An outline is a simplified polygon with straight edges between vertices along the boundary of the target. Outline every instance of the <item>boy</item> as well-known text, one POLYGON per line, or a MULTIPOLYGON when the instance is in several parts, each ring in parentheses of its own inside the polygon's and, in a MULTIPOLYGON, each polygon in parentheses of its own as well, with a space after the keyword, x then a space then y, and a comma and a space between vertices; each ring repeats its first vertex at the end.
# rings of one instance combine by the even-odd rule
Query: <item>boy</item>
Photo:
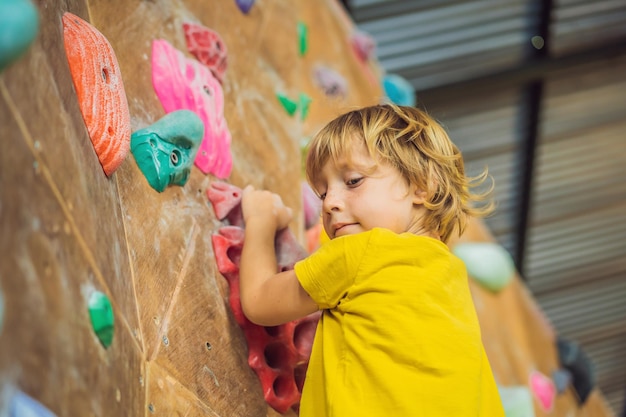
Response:
POLYGON ((471 194, 471 188, 486 179, 486 172, 476 179, 466 178, 461 154, 438 123, 418 109, 391 105, 378 105, 346 113, 332 121, 312 139, 307 157, 307 179, 322 201, 322 224, 330 240, 307 258, 297 263, 293 270, 277 273, 274 246, 275 233, 289 224, 292 214, 277 195, 248 186, 243 193, 242 205, 245 223, 245 238, 240 267, 241 304, 248 318, 258 324, 269 326, 300 318, 320 309, 324 312, 317 329, 300 405, 301 417, 424 416, 504 416, 496 385, 484 349, 463 263, 451 253, 445 243, 453 232, 461 233, 469 216, 486 214, 491 207, 475 208, 469 204, 485 199, 485 194, 471 194))

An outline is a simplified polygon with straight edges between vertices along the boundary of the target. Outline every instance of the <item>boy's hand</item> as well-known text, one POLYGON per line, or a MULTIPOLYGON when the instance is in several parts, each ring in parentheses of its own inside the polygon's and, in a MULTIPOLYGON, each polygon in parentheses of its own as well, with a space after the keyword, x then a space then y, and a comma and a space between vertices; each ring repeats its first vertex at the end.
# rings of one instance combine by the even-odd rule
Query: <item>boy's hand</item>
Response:
POLYGON ((265 222, 273 222, 276 231, 287 227, 293 216, 292 209, 284 205, 279 195, 266 190, 255 190, 253 186, 249 185, 244 188, 242 195, 242 208, 244 220, 246 224, 255 218, 265 222))

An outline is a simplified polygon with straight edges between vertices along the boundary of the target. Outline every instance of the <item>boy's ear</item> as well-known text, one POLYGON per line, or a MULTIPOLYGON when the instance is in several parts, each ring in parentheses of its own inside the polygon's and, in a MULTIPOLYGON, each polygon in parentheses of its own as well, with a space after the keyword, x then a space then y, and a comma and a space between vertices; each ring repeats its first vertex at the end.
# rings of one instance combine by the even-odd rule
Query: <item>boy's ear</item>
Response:
POLYGON ((427 199, 427 192, 416 187, 414 191, 413 204, 424 204, 424 203, 427 199))

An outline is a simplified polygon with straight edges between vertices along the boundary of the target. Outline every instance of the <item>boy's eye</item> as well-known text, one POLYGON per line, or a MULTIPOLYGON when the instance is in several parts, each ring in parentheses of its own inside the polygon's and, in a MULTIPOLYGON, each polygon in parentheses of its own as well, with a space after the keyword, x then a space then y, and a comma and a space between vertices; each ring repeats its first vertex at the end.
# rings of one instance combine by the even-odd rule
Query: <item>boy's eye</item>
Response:
POLYGON ((346 183, 349 186, 354 186, 358 184, 363 178, 359 177, 360 178, 355 178, 347 180, 346 183))
POLYGON ((319 196, 320 200, 324 201, 323 200, 325 199, 326 195, 326 193, 321 194, 319 196))

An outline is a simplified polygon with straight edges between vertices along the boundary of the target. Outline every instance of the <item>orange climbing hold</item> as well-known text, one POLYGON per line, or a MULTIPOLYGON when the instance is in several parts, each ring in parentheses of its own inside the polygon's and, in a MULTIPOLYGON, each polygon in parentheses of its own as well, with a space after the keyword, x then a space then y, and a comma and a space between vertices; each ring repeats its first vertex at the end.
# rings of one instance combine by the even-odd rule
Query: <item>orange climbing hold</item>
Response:
POLYGON ((93 146, 106 175, 110 176, 121 164, 129 153, 131 132, 129 110, 119 66, 113 50, 107 39, 93 26, 74 14, 66 12, 63 17, 64 46, 81 112, 93 146))

